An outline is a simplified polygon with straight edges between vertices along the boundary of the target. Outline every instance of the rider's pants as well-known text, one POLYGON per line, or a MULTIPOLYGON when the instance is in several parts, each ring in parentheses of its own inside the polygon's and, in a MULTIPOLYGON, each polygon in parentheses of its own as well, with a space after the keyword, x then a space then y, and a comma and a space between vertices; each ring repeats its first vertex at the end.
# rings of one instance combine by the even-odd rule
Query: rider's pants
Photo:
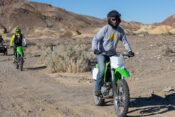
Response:
POLYGON ((101 55, 96 55, 96 57, 98 65, 98 71, 96 83, 95 87, 95 91, 100 91, 101 89, 101 87, 103 83, 104 75, 104 71, 107 59, 107 56, 101 55))

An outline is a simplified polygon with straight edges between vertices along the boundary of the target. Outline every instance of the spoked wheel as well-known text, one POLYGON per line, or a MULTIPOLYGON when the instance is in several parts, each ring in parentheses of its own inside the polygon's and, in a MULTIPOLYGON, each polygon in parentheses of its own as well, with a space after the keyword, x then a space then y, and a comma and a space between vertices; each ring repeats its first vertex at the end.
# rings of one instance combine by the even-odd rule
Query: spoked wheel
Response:
POLYGON ((16 63, 16 69, 19 69, 19 65, 20 64, 16 63))
POLYGON ((4 55, 8 56, 7 55, 8 53, 7 52, 7 48, 5 48, 4 51, 4 55))
POLYGON ((20 71, 23 71, 23 58, 21 58, 19 62, 20 71))
POLYGON ((5 55, 7 56, 8 55, 8 51, 6 49, 5 55))
POLYGON ((16 69, 19 69, 19 63, 18 54, 17 57, 14 58, 16 66, 16 69))
POLYGON ((119 117, 125 117, 128 111, 130 97, 129 94, 129 89, 127 83, 124 79, 120 79, 122 80, 119 80, 118 84, 112 87, 115 87, 112 89, 116 89, 117 90, 112 92, 114 92, 114 102, 115 110, 118 116, 119 117))
POLYGON ((8 52, 7 54, 7 51, 3 54, 7 56, 8 52))

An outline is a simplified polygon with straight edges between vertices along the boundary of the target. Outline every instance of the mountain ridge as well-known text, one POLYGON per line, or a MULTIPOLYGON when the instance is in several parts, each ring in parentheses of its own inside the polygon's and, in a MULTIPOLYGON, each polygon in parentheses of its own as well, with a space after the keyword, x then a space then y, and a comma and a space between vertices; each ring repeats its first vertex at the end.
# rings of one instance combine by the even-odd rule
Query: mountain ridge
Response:
MULTIPOLYGON (((72 12, 67 11, 61 8, 57 8, 52 6, 52 5, 42 3, 26 1, 27 0, 0 0, 0 18, 1 16, 0 23, 0 33, 14 33, 16 27, 20 27, 25 34, 32 37, 44 37, 49 38, 47 37, 58 38, 63 36, 67 36, 70 37, 79 35, 84 34, 88 34, 93 35, 97 32, 99 28, 108 23, 106 19, 99 19, 94 17, 83 15, 79 15, 72 12)), ((142 32, 136 31, 142 28, 144 26, 151 26, 137 22, 133 22, 135 21, 129 22, 123 21, 122 20, 121 25, 126 31, 127 32, 132 34, 134 30, 135 31, 142 33, 142 32)), ((155 24, 158 25, 171 25, 171 18, 173 17, 170 17, 161 23, 155 24)))

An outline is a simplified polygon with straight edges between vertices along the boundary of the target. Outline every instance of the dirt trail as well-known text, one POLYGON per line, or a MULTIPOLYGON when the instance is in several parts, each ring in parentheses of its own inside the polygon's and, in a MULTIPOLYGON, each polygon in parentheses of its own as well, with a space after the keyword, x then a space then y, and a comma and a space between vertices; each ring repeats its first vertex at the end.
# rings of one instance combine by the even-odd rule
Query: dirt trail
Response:
MULTIPOLYGON (((14 65, 12 62, 12 56, 0 56, 0 117, 110 117, 116 117, 114 109, 113 104, 109 102, 106 106, 95 106, 93 102, 93 98, 92 94, 93 86, 95 82, 91 80, 91 73, 75 74, 48 74, 46 71, 45 66, 39 66, 36 64, 39 58, 38 53, 29 53, 29 51, 25 53, 26 57, 24 65, 24 71, 20 72, 19 70, 16 70, 14 65)), ((128 114, 129 117, 138 117, 142 116, 151 117, 174 117, 175 113, 175 93, 173 90, 175 88, 173 76, 174 76, 174 67, 171 67, 171 70, 163 69, 161 68, 174 63, 167 63, 166 60, 168 61, 172 58, 166 58, 165 62, 162 58, 162 64, 159 66, 153 66, 148 69, 151 64, 157 64, 158 59, 147 58, 147 50, 148 52, 147 46, 139 47, 140 43, 144 43, 142 41, 135 43, 135 39, 130 43, 135 44, 134 49, 139 51, 135 51, 137 55, 135 59, 126 59, 126 65, 129 69, 133 77, 127 80, 129 84, 131 95, 131 102, 128 114), (141 58, 148 59, 152 59, 152 63, 143 63, 146 65, 140 64, 143 62, 141 58), (162 91, 166 86, 171 86, 172 90, 166 92, 162 91), (143 51, 144 48, 144 55, 146 52, 146 55, 142 56, 141 57, 139 53, 143 51), (134 66, 139 67, 135 70, 134 66)), ((154 48, 151 50, 154 51, 154 48)))
MULTIPOLYGON (((21 72, 15 69, 15 67, 12 63, 11 56, 5 57, 7 56, 1 56, 0 63, 1 72, 0 83, 0 117, 62 117, 67 116, 80 117, 99 116, 103 117, 108 116, 109 113, 113 113, 113 116, 116 116, 112 107, 103 108, 94 106, 92 98, 92 87, 87 87, 87 85, 84 86, 80 85, 74 85, 63 83, 61 83, 57 80, 52 78, 48 75, 44 74, 44 67, 41 66, 37 67, 33 67, 32 63, 28 63, 28 59, 25 59, 25 63, 24 67, 24 71, 21 72), (111 112, 106 110, 110 108, 111 112)), ((35 62, 37 58, 30 58, 35 62)))

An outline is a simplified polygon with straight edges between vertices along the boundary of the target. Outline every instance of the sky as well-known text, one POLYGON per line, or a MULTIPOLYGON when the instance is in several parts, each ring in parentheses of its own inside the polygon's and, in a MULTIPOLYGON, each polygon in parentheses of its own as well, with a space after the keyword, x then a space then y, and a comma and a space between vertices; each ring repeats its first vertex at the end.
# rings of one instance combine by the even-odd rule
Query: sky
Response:
POLYGON ((175 15, 175 0, 29 0, 27 1, 32 1, 50 4, 55 7, 62 8, 68 11, 69 11, 82 15, 86 15, 96 17, 101 19, 106 18, 107 13, 112 10, 116 10, 120 13, 122 14, 121 19, 125 21, 133 21, 140 22, 146 24, 158 23, 161 22, 167 18, 172 15, 175 15))

